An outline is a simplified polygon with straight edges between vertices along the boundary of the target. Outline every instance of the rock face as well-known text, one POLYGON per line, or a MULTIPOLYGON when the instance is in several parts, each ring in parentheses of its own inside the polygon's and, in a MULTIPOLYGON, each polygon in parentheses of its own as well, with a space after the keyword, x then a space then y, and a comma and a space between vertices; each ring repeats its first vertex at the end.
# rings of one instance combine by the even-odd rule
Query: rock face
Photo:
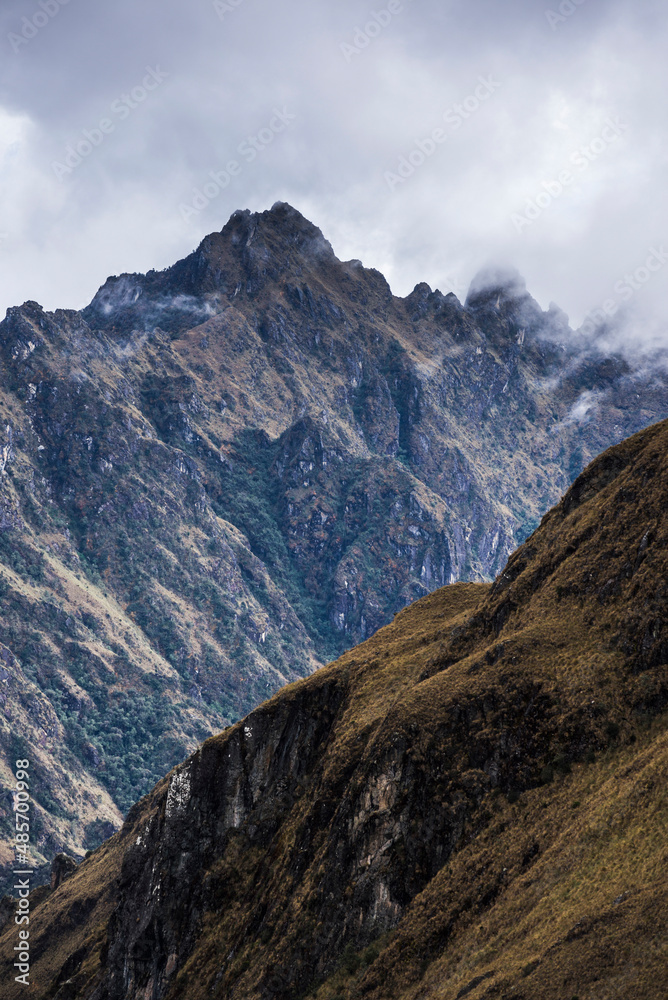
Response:
MULTIPOLYGON (((453 584, 400 612, 391 624, 329 666, 283 690, 241 722, 208 741, 132 809, 122 829, 34 908, 31 919, 34 995, 103 1000, 196 1000, 207 997, 285 1000, 299 996, 406 1000, 410 998, 615 996, 657 1000, 667 995, 665 850, 668 680, 666 609, 668 426, 666 421, 630 439, 592 463, 492 584, 453 584)), ((2 961, 11 962, 12 931, 0 937, 2 961)))
POLYGON ((58 888, 66 878, 73 874, 77 867, 76 861, 72 858, 62 852, 61 854, 56 855, 52 863, 51 870, 50 889, 54 890, 58 888))
MULTIPOLYGON (((660 368, 638 370, 589 346, 576 346, 559 310, 541 311, 517 276, 487 275, 476 282, 465 304, 420 284, 405 300, 393 296, 382 275, 355 262, 340 262, 318 229, 287 205, 262 213, 238 212, 189 257, 163 272, 109 278, 85 310, 46 313, 33 301, 9 310, 0 327, 0 646, 6 686, 0 693, 0 755, 8 775, 16 757, 34 760, 35 860, 44 867, 62 849, 79 856, 119 824, 129 805, 207 736, 236 720, 275 691, 371 635, 404 606, 448 583, 491 579, 589 460, 610 444, 668 414, 668 387, 660 368)), ((10 832, 10 800, 0 801, 4 860, 10 832)))

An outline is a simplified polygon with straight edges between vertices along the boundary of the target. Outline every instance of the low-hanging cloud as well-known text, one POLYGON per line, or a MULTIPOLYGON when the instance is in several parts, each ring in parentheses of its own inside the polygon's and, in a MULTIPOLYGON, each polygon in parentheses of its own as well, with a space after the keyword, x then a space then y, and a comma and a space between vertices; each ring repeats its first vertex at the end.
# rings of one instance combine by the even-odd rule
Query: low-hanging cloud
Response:
MULTIPOLYGON (((406 295, 419 280, 460 293, 489 259, 518 268, 542 307, 556 301, 577 328, 616 294, 614 286, 641 266, 652 249, 666 246, 665 113, 667 18, 653 0, 588 0, 579 4, 445 0, 341 3, 247 0, 223 3, 158 0, 104 2, 4 0, 0 17, 0 308, 36 298, 49 308, 86 305, 109 274, 163 268, 191 251, 206 233, 221 228, 235 208, 261 210, 286 199, 321 227, 341 258, 356 257, 384 272, 396 293, 406 295), (268 129, 277 108, 295 117, 247 163, 238 152, 268 129), (149 68, 160 74, 160 84, 135 101, 149 68), (93 142, 104 119, 115 125, 96 146, 93 142), (72 148, 71 171, 53 172, 72 148), (109 108, 128 107, 122 120, 109 108)), ((608 318, 607 335, 620 341, 665 341, 668 268, 661 268, 608 318)))

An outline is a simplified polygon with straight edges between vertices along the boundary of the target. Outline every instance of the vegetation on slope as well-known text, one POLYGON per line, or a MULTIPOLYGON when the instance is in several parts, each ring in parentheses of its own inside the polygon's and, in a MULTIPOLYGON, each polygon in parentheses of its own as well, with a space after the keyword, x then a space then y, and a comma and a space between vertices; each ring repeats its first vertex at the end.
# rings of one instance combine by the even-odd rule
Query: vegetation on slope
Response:
MULTIPOLYGON (((243 721, 208 741, 130 812, 123 829, 34 911, 36 996, 94 997, 229 998, 365 997, 383 1000, 514 998, 555 1000, 620 996, 658 1000, 666 993, 665 864, 668 662, 665 573, 668 422, 629 439, 592 464, 492 584, 457 584, 438 591, 398 614, 393 623, 328 667, 280 692, 243 721), (109 878, 114 879, 113 915, 109 917, 109 878)), ((12 931, 1 938, 4 957, 11 947, 12 931)))
MULTIPOLYGON (((380 273, 337 259, 318 230, 287 205, 262 214, 237 213, 189 257, 163 272, 109 278, 87 310, 46 313, 34 302, 10 310, 0 326, 0 635, 8 689, 0 692, 0 776, 9 782, 14 741, 20 732, 38 773, 36 862, 44 866, 62 848, 81 855, 120 822, 131 802, 207 736, 237 720, 278 689, 373 634, 407 604, 451 581, 491 579, 587 460, 615 440, 668 414, 667 380, 573 342, 564 317, 553 309, 543 313, 518 281, 472 293, 464 305, 421 284, 406 299, 395 298, 380 273)), ((0 799, 0 863, 9 860, 10 797, 0 799)))

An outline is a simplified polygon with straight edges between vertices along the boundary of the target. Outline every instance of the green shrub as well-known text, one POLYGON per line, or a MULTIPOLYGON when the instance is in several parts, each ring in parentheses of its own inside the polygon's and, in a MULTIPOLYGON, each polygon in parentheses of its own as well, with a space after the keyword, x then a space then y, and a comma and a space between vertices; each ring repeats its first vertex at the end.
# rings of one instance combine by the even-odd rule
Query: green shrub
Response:
POLYGON ((346 974, 351 975, 355 974, 359 969, 362 963, 361 957, 357 954, 353 945, 350 942, 345 948, 342 954, 340 966, 346 974))
POLYGON ((609 721, 606 726, 606 734, 610 741, 616 741, 620 734, 620 728, 619 724, 613 721, 609 721))

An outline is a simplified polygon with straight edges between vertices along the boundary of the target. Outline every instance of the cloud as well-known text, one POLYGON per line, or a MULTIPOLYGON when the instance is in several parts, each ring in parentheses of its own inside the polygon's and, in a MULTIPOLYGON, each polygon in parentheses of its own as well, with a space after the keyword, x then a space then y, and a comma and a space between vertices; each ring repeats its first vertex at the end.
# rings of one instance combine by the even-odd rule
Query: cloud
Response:
POLYGON ((561 426, 566 426, 576 423, 589 422, 595 415, 603 393, 587 390, 581 394, 568 413, 561 426))
MULTIPOLYGON (((278 200, 288 200, 321 228, 341 258, 358 258, 384 272, 395 292, 406 295, 418 281, 460 292, 490 259, 518 269, 543 309, 555 300, 577 326, 608 297, 628 268, 637 268, 655 243, 667 240, 660 220, 667 218, 665 109, 667 24, 664 11, 651 0, 587 0, 553 29, 542 5, 529 0, 500 5, 496 0, 404 0, 385 17, 389 4, 344 0, 340 3, 244 0, 222 11, 206 0, 119 0, 114 4, 69 0, 15 52, 10 41, 41 8, 21 0, 5 0, 0 13, 0 180, 0 308, 34 298, 48 307, 85 305, 108 275, 166 267, 191 251, 208 232, 221 229, 235 208, 265 209, 278 200), (58 179, 52 165, 106 118, 116 126, 70 175, 58 179), (514 216, 570 169, 574 179, 519 233, 514 216), (192 204, 213 173, 221 178, 232 160, 244 167, 201 209, 186 218, 179 206, 192 204), (293 123, 246 160, 241 150, 273 120, 276 109, 295 116, 293 123), (167 75, 141 102, 132 98, 151 67, 167 75), (391 190, 384 175, 398 169, 404 157, 414 170, 391 190), (623 133, 599 148, 609 119, 624 123, 623 133), (499 84, 475 106, 482 78, 499 84), (446 134, 420 164, 436 129, 446 134), (352 57, 341 47, 368 39, 352 57), (122 118, 111 109, 119 102, 129 110, 122 118), (378 31, 367 27, 375 11, 378 31)), ((642 339, 649 323, 660 342, 668 308, 668 267, 634 297, 634 315, 645 317, 626 326, 625 336, 642 339)))

